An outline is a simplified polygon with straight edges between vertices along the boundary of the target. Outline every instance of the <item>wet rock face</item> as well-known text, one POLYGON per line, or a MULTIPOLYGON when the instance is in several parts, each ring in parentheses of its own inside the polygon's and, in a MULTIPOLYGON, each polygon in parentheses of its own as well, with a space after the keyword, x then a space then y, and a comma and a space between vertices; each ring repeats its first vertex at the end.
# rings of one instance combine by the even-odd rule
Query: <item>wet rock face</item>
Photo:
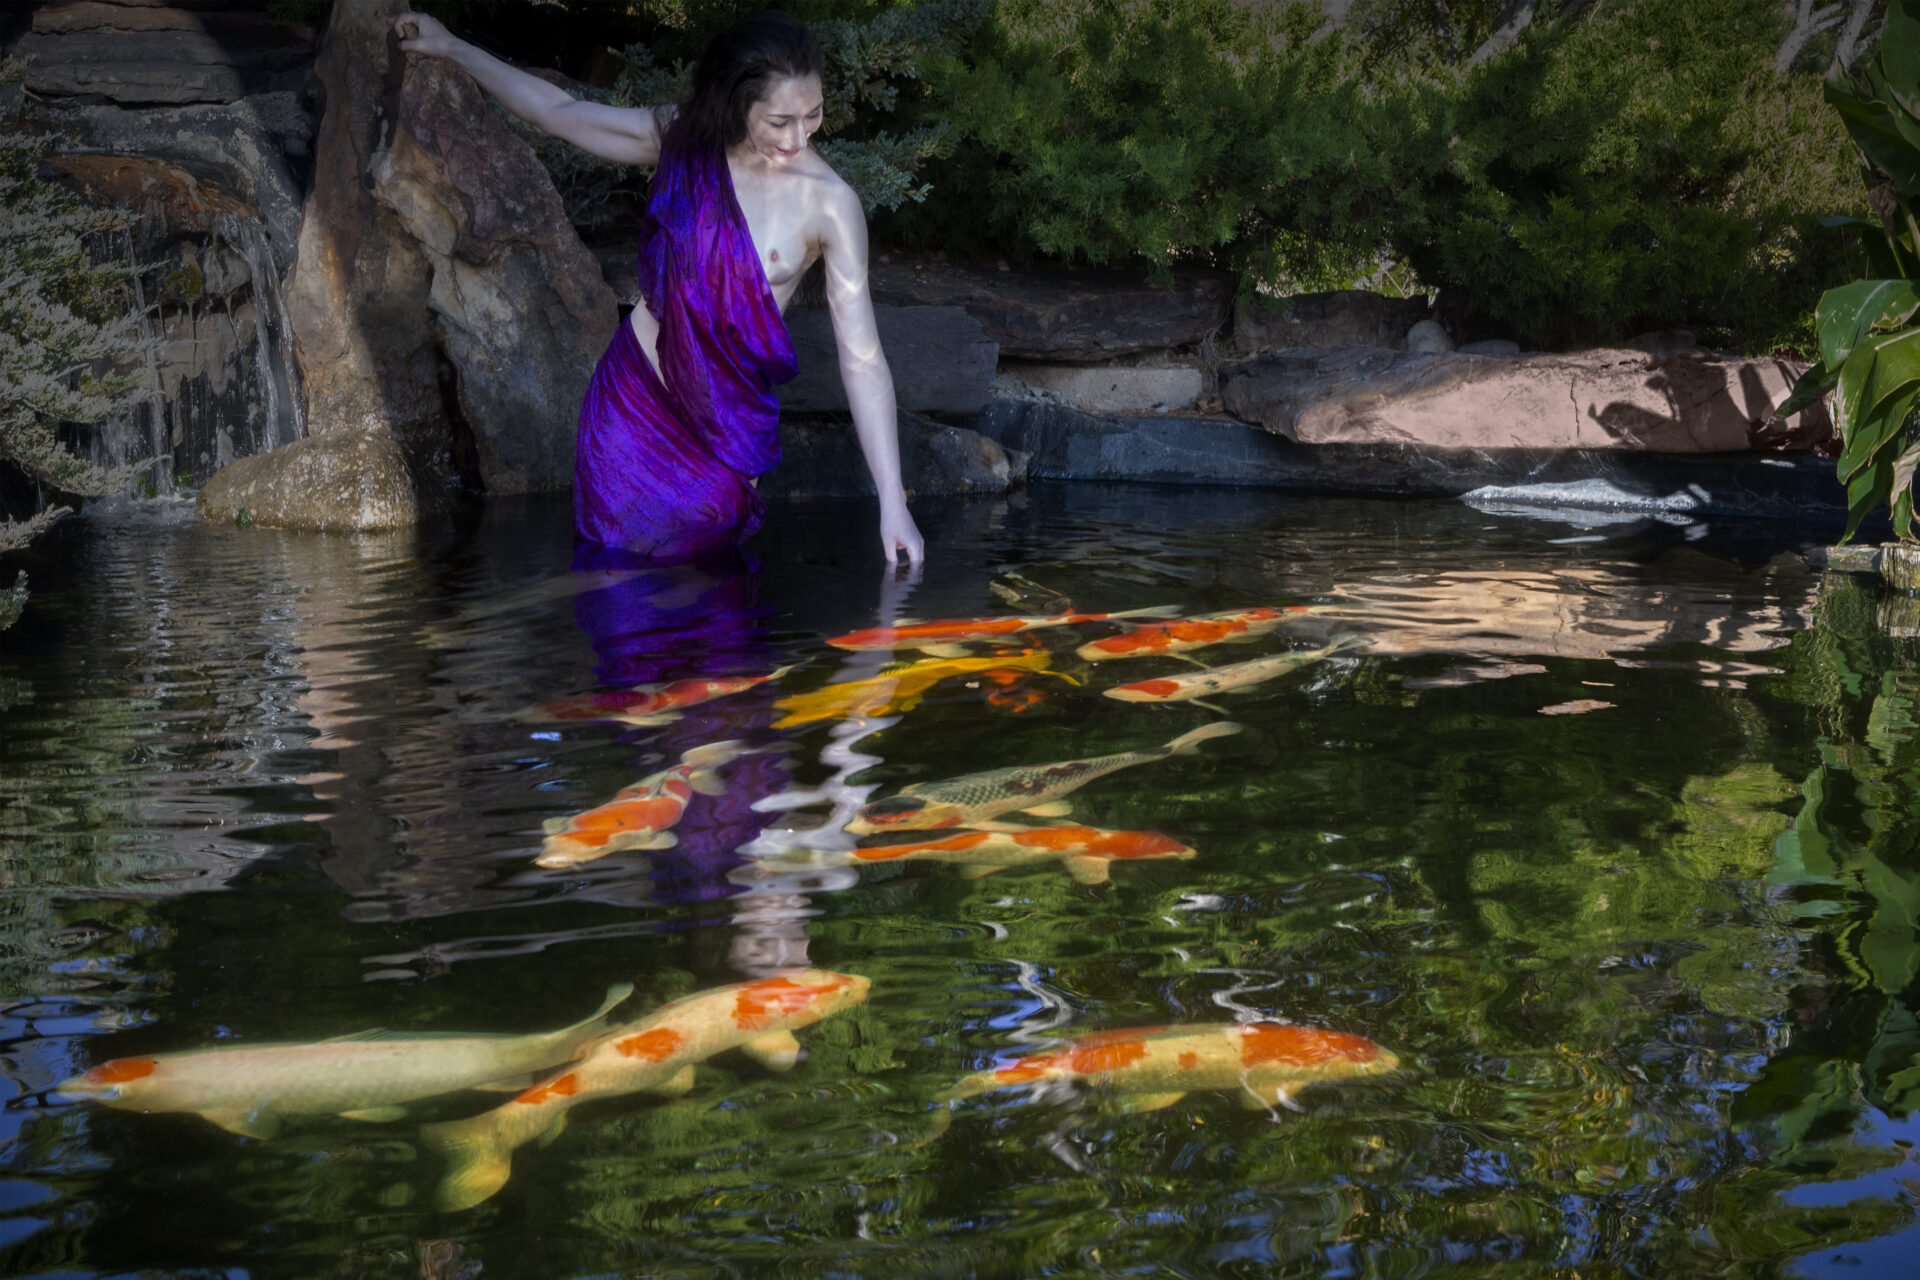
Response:
MULTIPOLYGON (((1003 494, 1025 479, 1025 455, 1010 454, 995 441, 971 429, 938 425, 909 413, 900 414, 898 426, 903 486, 913 494, 1003 494)), ((798 420, 781 421, 782 462, 758 482, 766 496, 853 497, 874 495, 874 488, 853 427, 798 420)))
POLYGON ((226 103, 250 94, 298 88, 314 51, 311 32, 272 21, 261 13, 212 5, 191 8, 81 0, 41 8, 14 52, 30 60, 24 83, 30 92, 47 96, 126 104, 226 103))
POLYGON ((442 477, 420 471, 392 433, 377 427, 335 430, 232 463, 210 479, 198 494, 198 509, 203 519, 232 523, 244 509, 252 524, 312 532, 356 532, 408 527, 447 513, 452 503, 442 477))
POLYGON ((1017 271, 967 266, 896 253, 871 264, 870 286, 875 303, 903 306, 959 306, 979 321, 1004 358, 1088 362, 1196 344, 1223 329, 1229 318, 1236 281, 1229 273, 1192 269, 1174 270, 1172 289, 1149 286, 1145 271, 1017 271))
MULTIPOLYGON (((997 345, 986 336, 980 323, 958 307, 875 307, 875 321, 892 376, 898 407, 915 412, 966 414, 977 412, 987 404, 996 371, 997 345)), ((784 316, 799 359, 799 376, 775 389, 784 411, 844 412, 848 407, 830 315, 827 311, 792 308, 784 316)))
POLYGON ((1824 447, 1832 437, 1831 424, 1818 406, 1784 421, 1773 410, 1805 365, 1779 359, 1721 360, 1700 351, 1661 355, 1623 348, 1501 358, 1453 352, 1422 353, 1350 347, 1280 350, 1221 369, 1221 398, 1228 413, 1302 443, 1396 443, 1439 449, 1486 448, 1615 449, 1665 453, 1808 450, 1824 447))
POLYGON ((452 372, 457 409, 471 434, 479 477, 490 494, 563 490, 571 484, 577 415, 588 381, 618 322, 617 304, 596 263, 567 221, 562 201, 532 149, 492 110, 473 79, 445 60, 407 57, 395 108, 391 142, 371 158, 372 196, 415 241, 431 276, 427 301, 437 347, 452 372))

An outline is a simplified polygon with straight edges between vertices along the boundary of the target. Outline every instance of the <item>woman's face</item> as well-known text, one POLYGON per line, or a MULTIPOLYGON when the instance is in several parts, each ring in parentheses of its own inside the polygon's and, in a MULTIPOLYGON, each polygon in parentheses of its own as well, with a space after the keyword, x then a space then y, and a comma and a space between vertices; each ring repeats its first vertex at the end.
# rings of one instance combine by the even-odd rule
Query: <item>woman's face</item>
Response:
POLYGON ((752 151, 776 163, 789 162, 806 150, 811 136, 820 126, 823 114, 823 90, 818 76, 777 80, 764 96, 749 108, 747 145, 752 151))

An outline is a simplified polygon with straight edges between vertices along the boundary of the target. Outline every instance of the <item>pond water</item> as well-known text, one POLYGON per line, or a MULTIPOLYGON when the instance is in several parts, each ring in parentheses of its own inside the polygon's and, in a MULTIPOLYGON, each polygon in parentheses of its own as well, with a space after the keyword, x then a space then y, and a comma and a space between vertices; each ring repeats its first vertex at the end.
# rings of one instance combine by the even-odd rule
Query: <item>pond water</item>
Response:
MULTIPOLYGON (((1877 583, 1810 571, 1798 553, 1832 531, 1624 521, 1226 491, 1038 485, 1011 500, 920 504, 933 546, 924 581, 885 581, 862 506, 778 506, 748 561, 674 569, 575 554, 564 503, 501 503, 432 536, 303 537, 202 526, 153 506, 67 524, 24 558, 35 594, 0 646, 0 1274, 252 1277, 1908 1275, 1920 1253, 1920 645, 1877 583), (1013 780, 1072 814, 985 816, 1045 828, 1158 833, 1192 855, 862 859, 842 825, 883 825, 962 776, 1143 752, 1109 773, 1039 770, 1013 780), (566 1088, 539 1085, 567 1068, 495 1071, 515 1093, 417 1087, 403 1112, 299 1102, 369 1043, 451 1055, 528 1045, 633 991, 566 1088), (827 642, 901 621, 1169 608, 1187 616, 1272 606, 1313 606, 1239 643, 1090 662, 1075 650, 1144 621, 1079 621, 968 643, 951 652, 849 650, 827 642), (571 820, 695 754, 672 842, 553 867, 535 865, 571 820), (500 1185, 453 1194, 458 1146, 443 1137, 580 1088, 548 1140, 510 1143, 500 1185), (720 989, 811 966, 867 983, 815 1020, 747 1021, 720 989), (776 676, 636 724, 529 710, 595 692, 689 679, 776 676), (1245 1053, 1225 1074, 1180 1076, 1247 1025, 1328 1047, 1283 1099, 1245 1053), (143 1082, 190 1065, 242 1100, 141 1109, 55 1089, 83 1071, 143 1082), (720 1002, 741 1027, 634 1090, 638 1029, 720 1002), (1365 641, 1194 701, 1151 700, 1159 680, 1290 652, 1365 641), (282 1075, 248 1077, 242 1056, 182 1059, 182 1051, 294 1043, 282 1075), (1179 1070, 1143 1075, 1143 1044, 1186 1054, 1179 1070), (1076 1037, 1170 1024, 1176 1041, 1076 1037), (1222 723, 1184 754, 1152 751, 1222 723), (781 1061, 781 1027, 794 1026, 799 1061, 781 1061)), ((959 798, 967 822, 1009 789, 988 779, 959 798)), ((862 837, 893 854, 942 832, 862 837)))

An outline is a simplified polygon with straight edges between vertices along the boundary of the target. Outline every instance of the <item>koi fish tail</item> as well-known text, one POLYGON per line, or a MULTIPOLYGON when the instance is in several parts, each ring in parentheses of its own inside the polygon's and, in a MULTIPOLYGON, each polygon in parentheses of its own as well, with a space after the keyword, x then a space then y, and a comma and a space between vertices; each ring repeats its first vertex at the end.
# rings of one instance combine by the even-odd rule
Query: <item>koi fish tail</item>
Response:
POLYGON ((1323 651, 1329 654, 1371 646, 1374 641, 1369 637, 1354 633, 1347 633, 1333 637, 1323 651))
MULTIPOLYGON (((947 1112, 949 1104, 987 1093, 1000 1086, 992 1072, 979 1072, 964 1078, 938 1097, 937 1101, 942 1112, 947 1112)), ((951 1123, 949 1114, 947 1123, 951 1123)))
POLYGON ((467 1120, 422 1126, 422 1141, 446 1161, 446 1171, 435 1193, 435 1206, 444 1211, 458 1211, 478 1205, 501 1189, 510 1177, 513 1151, 537 1134, 532 1129, 522 1133, 527 1118, 545 1122, 542 1109, 513 1103, 467 1120), (516 1110, 533 1114, 521 1118, 512 1114, 516 1110))
POLYGON ((1180 736, 1167 744, 1164 749, 1170 754, 1195 754, 1201 743, 1216 738, 1240 733, 1243 727, 1239 723, 1231 721, 1215 721, 1180 736))

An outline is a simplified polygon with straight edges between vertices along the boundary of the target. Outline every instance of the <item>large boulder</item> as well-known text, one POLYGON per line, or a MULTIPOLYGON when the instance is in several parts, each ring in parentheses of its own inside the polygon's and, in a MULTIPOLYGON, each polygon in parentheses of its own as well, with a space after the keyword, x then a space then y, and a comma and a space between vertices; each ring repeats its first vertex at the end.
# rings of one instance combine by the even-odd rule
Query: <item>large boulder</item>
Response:
POLYGON ((1606 349, 1505 359, 1454 352, 1417 354, 1370 347, 1281 350, 1222 368, 1220 393, 1227 413, 1303 443, 1395 443, 1435 449, 1614 449, 1669 453, 1806 450, 1825 446, 1833 435, 1825 412, 1817 407, 1783 420, 1774 410, 1805 365, 1778 359, 1721 360, 1700 351, 1658 356, 1644 351, 1606 349))
POLYGON ((591 375, 619 320, 614 295, 567 219, 562 201, 532 148, 515 134, 470 76, 446 60, 407 56, 393 113, 390 140, 371 160, 372 194, 418 244, 431 274, 428 302, 438 346, 452 371, 453 395, 472 440, 480 480, 492 495, 564 489, 571 484, 577 414, 591 375))
POLYGON ((374 198, 368 175, 382 124, 380 113, 389 62, 389 28, 393 17, 407 8, 406 0, 337 0, 313 70, 322 108, 314 145, 314 170, 300 227, 297 261, 286 288, 310 431, 385 428, 423 457, 430 455, 452 475, 452 440, 446 431, 429 304, 433 269, 422 247, 391 210, 374 198))
POLYGON ((243 511, 250 522, 265 526, 312 532, 358 532, 408 527, 445 513, 451 506, 447 491, 439 476, 420 472, 391 433, 376 426, 335 430, 236 461, 213 476, 198 493, 198 511, 205 520, 236 522, 243 511))
POLYGON ((870 286, 875 302, 901 306, 959 306, 979 321, 1005 357, 1050 361, 1088 362, 1196 344, 1223 329, 1230 316, 1236 280, 1226 272, 1188 268, 1174 269, 1170 288, 1151 285, 1145 270, 1025 271, 976 267, 894 252, 876 258, 870 268, 870 286))
MULTIPOLYGON (((903 485, 911 494, 1001 494, 1025 480, 1025 456, 1011 455, 996 442, 971 429, 933 424, 910 413, 901 413, 897 424, 903 485)), ((854 497, 874 495, 875 490, 853 427, 805 420, 783 420, 780 426, 783 461, 759 480, 761 492, 770 497, 854 497)))
POLYGON ((1279 297, 1256 296, 1234 305, 1231 346, 1242 355, 1251 355, 1278 348, 1358 346, 1401 347, 1411 326, 1430 317, 1431 307, 1425 298, 1397 298, 1364 290, 1339 290, 1279 297))
POLYGON ((173 104, 233 101, 249 94, 294 89, 300 86, 313 53, 312 32, 253 12, 232 12, 81 0, 36 10, 31 29, 16 45, 15 54, 30 60, 24 81, 29 91, 48 97, 129 104, 173 104))
MULTIPOLYGON (((908 411, 959 414, 977 413, 987 402, 996 373, 998 348, 975 319, 959 307, 898 307, 876 306, 875 320, 894 384, 896 404, 908 411)), ((799 360, 798 377, 776 389, 783 409, 795 412, 846 411, 848 403, 838 364, 838 348, 828 311, 794 307, 785 317, 799 360)))

